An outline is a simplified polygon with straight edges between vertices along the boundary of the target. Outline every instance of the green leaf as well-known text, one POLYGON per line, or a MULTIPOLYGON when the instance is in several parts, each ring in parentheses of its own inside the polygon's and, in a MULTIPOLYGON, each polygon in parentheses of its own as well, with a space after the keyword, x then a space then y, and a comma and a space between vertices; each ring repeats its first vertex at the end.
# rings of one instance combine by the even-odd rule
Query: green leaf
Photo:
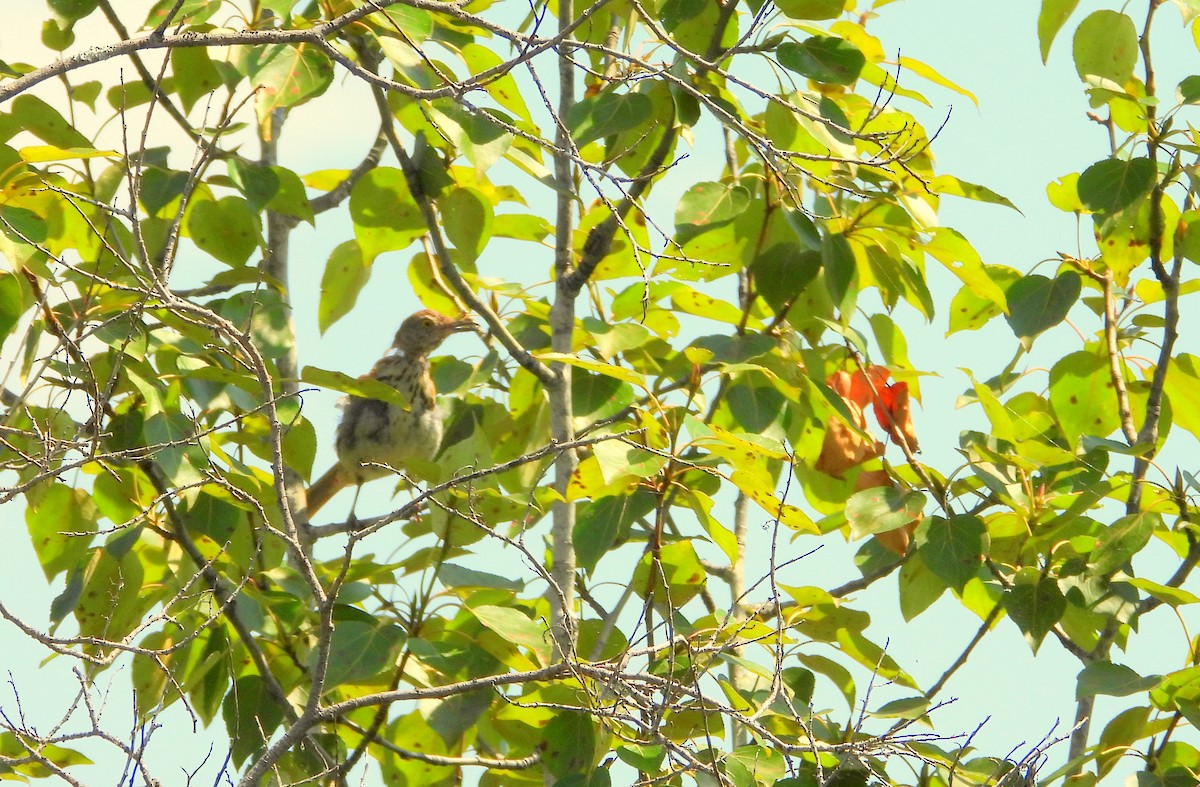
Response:
POLYGON ((784 776, 788 769, 788 765, 781 754, 776 749, 754 744, 740 747, 724 756, 724 772, 730 784, 736 786, 757 787, 757 785, 776 785, 784 776))
POLYGON ((1018 572, 1014 586, 1003 594, 1003 602, 1010 618, 1024 634, 1035 654, 1045 636, 1062 617, 1066 610, 1067 602, 1053 577, 1041 576, 1036 569, 1026 568, 1018 572))
POLYGON ((885 704, 877 710, 869 714, 874 717, 883 718, 920 719, 926 715, 932 703, 929 699, 922 697, 911 697, 891 701, 885 704))
POLYGON ((1107 358, 1101 351, 1083 351, 1072 352, 1060 359, 1051 369, 1049 377, 1051 406, 1066 438, 1072 446, 1078 446, 1082 435, 1087 434, 1104 438, 1119 427, 1116 396, 1112 383, 1107 358))
POLYGON ((681 198, 676 211, 675 222, 677 227, 685 225, 703 226, 728 221, 745 211, 751 200, 750 192, 742 185, 710 182, 701 182, 690 187, 681 198))
POLYGON ((94 552, 85 573, 85 584, 74 612, 81 636, 118 640, 133 630, 156 601, 154 588, 145 586, 146 567, 138 553, 127 551, 138 538, 140 528, 135 528, 110 541, 104 548, 94 552))
POLYGON ((11 205, 0 205, 0 222, 6 235, 21 243, 36 244, 45 242, 48 236, 48 228, 45 220, 32 210, 11 205))
POLYGON ((850 656, 862 666, 873 671, 879 677, 905 687, 913 689, 917 688, 916 683, 881 646, 867 638, 860 629, 843 625, 837 632, 836 640, 841 651, 850 656))
POLYGON ((840 308, 842 308, 857 274, 857 262, 849 241, 840 233, 832 233, 822 237, 821 260, 825 275, 825 282, 832 302, 840 308))
POLYGON ((314 219, 314 213, 306 193, 304 185, 300 178, 294 171, 278 166, 274 166, 270 168, 277 178, 278 187, 274 194, 266 205, 269 210, 313 223, 314 219))
POLYGON ((915 535, 919 545, 919 556, 932 572, 961 594, 966 583, 977 575, 987 549, 988 543, 985 524, 977 517, 968 515, 959 515, 947 520, 939 516, 932 517, 920 527, 915 535))
POLYGON ((1106 159, 1090 166, 1079 176, 1077 187, 1080 200, 1089 210, 1107 213, 1113 213, 1129 206, 1153 188, 1156 176, 1156 168, 1153 161, 1147 158, 1136 158, 1128 161, 1117 159, 1106 159))
POLYGON ((1046 64, 1052 43, 1057 34, 1078 3, 1078 0, 1043 0, 1038 19, 1038 35, 1041 58, 1046 64))
POLYGON ((230 195, 216 201, 209 199, 195 199, 188 210, 187 228, 189 236, 199 248, 218 260, 232 266, 237 266, 245 263, 262 242, 261 230, 258 216, 249 206, 244 198, 230 195))
MULTIPOLYGON (((384 728, 381 737, 402 751, 414 751, 439 757, 456 754, 457 750, 451 751, 442 735, 431 725, 437 712, 431 713, 423 708, 395 718, 384 728)), ((434 764, 426 760, 404 757, 388 749, 379 757, 381 784, 392 785, 428 785, 432 787, 445 787, 454 783, 457 768, 434 764)))
MULTIPOLYGON (((404 631, 396 624, 381 624, 373 620, 336 619, 331 640, 325 686, 327 691, 343 684, 364 682, 382 673, 394 664, 405 638, 404 631)), ((310 655, 310 669, 315 667, 316 649, 310 655)))
POLYGON ((1158 675, 1145 677, 1141 676, 1131 668, 1106 661, 1099 661, 1088 664, 1077 676, 1076 699, 1097 695, 1118 696, 1126 696, 1147 691, 1157 685, 1163 677, 1158 675))
POLYGON ((775 387, 759 378, 757 382, 752 378, 740 378, 727 389, 726 403, 732 419, 731 427, 744 429, 751 438, 771 432, 773 425, 779 423, 787 407, 787 400, 775 387))
MULTIPOLYGON (((975 290, 964 284, 952 299, 950 304, 947 336, 961 330, 978 330, 998 315, 1002 314, 1008 298, 999 303, 980 297, 975 290)), ((1022 274, 1013 269, 998 264, 987 267, 987 275, 995 284, 1006 289, 1021 278, 1022 274)))
POLYGON ((231 743, 231 753, 234 764, 239 767, 251 756, 263 748, 266 742, 283 721, 283 709, 270 695, 261 677, 256 674, 246 674, 238 679, 222 703, 222 714, 231 743))
POLYGON ((978 253, 960 233, 950 228, 936 228, 931 232, 930 239, 922 248, 936 259, 955 275, 977 296, 984 301, 1003 307, 1006 302, 1004 292, 989 275, 989 271, 998 266, 985 266, 978 253))
POLYGON ((539 216, 528 214, 501 214, 494 217, 492 228, 492 232, 494 236, 534 242, 539 242, 545 239, 553 232, 553 228, 547 220, 539 216))
POLYGON ((1046 277, 1035 274, 1026 275, 1011 285, 1006 292, 1006 300, 1009 312, 1006 316, 1006 320, 1025 349, 1029 350, 1035 337, 1063 321, 1078 298, 1081 290, 1081 280, 1078 274, 1068 269, 1052 280, 1046 277))
POLYGON ((666 748, 660 745, 642 745, 631 743, 627 743, 616 746, 615 752, 619 759, 639 771, 645 773, 654 774, 658 773, 665 758, 666 748))
POLYGON ((1053 206, 1062 211, 1069 213, 1079 213, 1084 211, 1085 207, 1080 199, 1078 189, 1079 173, 1070 173, 1061 177, 1047 185, 1047 198, 1053 206))
POLYGON ((242 192, 251 210, 255 212, 261 211, 277 193, 280 187, 280 178, 274 168, 252 164, 236 157, 227 163, 230 177, 242 192))
POLYGON ((660 606, 668 604, 672 609, 681 607, 699 594, 705 585, 707 574, 700 561, 690 540, 683 540, 663 545, 660 551, 660 566, 652 566, 652 555, 647 551, 635 568, 632 580, 633 591, 645 599, 648 590, 652 590, 654 597, 660 606), (663 584, 665 578, 665 590, 663 584))
POLYGON ((252 83, 258 86, 256 109, 260 125, 265 125, 274 110, 298 105, 324 93, 333 80, 333 68, 328 56, 313 44, 305 42, 297 44, 273 44, 251 48, 247 66, 247 74, 252 83))
POLYGON ((409 403, 399 391, 385 383, 370 378, 354 378, 340 372, 325 370, 306 365, 301 372, 301 381, 367 399, 376 399, 394 404, 408 409, 409 403))
POLYGON ((223 83, 220 74, 211 59, 207 47, 178 47, 171 50, 170 56, 173 73, 175 77, 175 86, 186 112, 190 112, 197 101, 221 87, 223 83))
POLYGON ((544 624, 532 620, 518 609, 488 605, 480 605, 471 608, 471 612, 484 626, 493 631, 505 640, 519 647, 527 648, 537 654, 543 663, 548 663, 551 646, 550 636, 544 624))
POLYGON ((727 323, 731 325, 739 325, 743 319, 743 312, 736 306, 729 302, 698 291, 685 284, 677 283, 670 287, 671 295, 671 305, 678 312, 727 323))
POLYGON ((1087 81, 1092 77, 1108 80, 1123 88, 1132 76, 1138 57, 1138 37, 1134 21, 1124 14, 1109 10, 1099 10, 1086 17, 1076 30, 1073 43, 1073 51, 1077 72, 1082 80, 1087 81))
POLYGON ((77 130, 55 109, 43 100, 28 93, 23 93, 12 100, 10 107, 12 119, 22 130, 27 131, 51 145, 64 149, 93 147, 91 141, 77 130))
POLYGON ((787 667, 782 670, 781 677, 785 686, 789 689, 794 699, 803 707, 808 706, 811 702, 815 684, 815 674, 810 670, 799 667, 787 667))
POLYGON ((707 0, 666 0, 661 6, 659 17, 663 26, 670 33, 677 44, 685 50, 701 54, 716 40, 719 46, 732 46, 737 27, 737 20, 733 17, 722 17, 720 6, 707 0), (726 27, 717 35, 717 25, 724 18, 726 27))
MULTIPOLYGON (((508 153, 513 144, 513 135, 495 120, 491 112, 484 110, 468 112, 450 99, 434 101, 429 110, 429 114, 437 124, 440 135, 444 137, 470 161, 477 174, 481 175, 508 153)), ((437 161, 437 157, 426 158, 425 169, 433 168, 437 161)), ((438 179, 440 175, 436 169, 422 180, 438 179)), ((427 183, 426 188, 427 193, 434 193, 427 183)))
POLYGON ((581 148, 593 141, 635 128, 649 119, 653 111, 653 101, 642 93, 616 93, 608 92, 576 103, 567 114, 566 122, 576 146, 581 148))
POLYGON ((1161 517, 1158 513, 1148 511, 1122 517, 1107 527, 1089 557, 1089 570, 1098 575, 1106 576, 1122 567, 1147 544, 1155 531, 1164 526, 1161 517))
POLYGON ((751 270, 755 276, 757 294, 776 312, 791 304, 804 289, 816 278, 821 266, 821 257, 819 252, 804 248, 800 243, 777 243, 759 254, 752 263, 751 270))
POLYGON ((491 238, 492 231, 493 209, 482 193, 475 189, 463 187, 459 187, 450 190, 438 199, 439 211, 447 238, 460 250, 473 260, 481 253, 491 238))
POLYGON ((427 230, 423 216, 409 189, 406 179, 399 169, 388 167, 375 167, 356 183, 351 192, 349 202, 350 215, 354 225, 354 234, 359 243, 364 259, 372 261, 383 252, 403 249, 427 230))
POLYGON ((839 663, 820 655, 811 655, 801 652, 796 654, 798 660, 812 670, 825 676, 836 686, 851 709, 855 708, 856 687, 852 674, 839 663))
MULTIPOLYGON (((525 121, 532 122, 532 117, 517 84, 511 72, 503 70, 499 73, 495 73, 484 82, 484 89, 500 105, 525 121)), ((498 53, 480 44, 472 42, 464 45, 459 53, 473 76, 500 65, 504 61, 498 53)), ((422 38, 426 38, 434 32, 433 15, 427 10, 401 6, 394 11, 389 11, 389 16, 400 14, 420 22, 423 34, 422 38)))
POLYGON ((1146 726, 1151 709, 1147 706, 1129 708, 1118 714, 1106 725, 1100 737, 1097 756, 1098 776, 1103 777, 1108 774, 1129 751, 1129 746, 1147 735, 1146 726))
MULTIPOLYGON (((194 24, 203 23, 214 15, 222 4, 221 0, 185 0, 170 21, 177 23, 186 21, 194 24)), ((177 0, 159 0, 149 12, 143 28, 152 28, 156 27, 164 22, 168 13, 176 8, 177 0)))
POLYGON ((911 621, 927 609, 944 594, 948 587, 947 583, 930 570, 921 559, 909 559, 901 566, 898 582, 899 602, 902 615, 906 621, 911 621))
POLYGON ((181 197, 188 180, 187 172, 169 171, 154 167, 144 169, 138 185, 138 198, 147 212, 153 216, 159 215, 160 211, 181 197))
POLYGON ((1171 359, 1163 390, 1170 401, 1174 423, 1186 430, 1194 436, 1200 437, 1200 357, 1187 353, 1180 353, 1171 359))
POLYGON ((336 247, 330 255, 321 280, 320 299, 318 306, 318 326, 322 334, 352 309, 360 292, 370 279, 372 266, 365 261, 358 241, 348 240, 336 247))
POLYGON ((73 489, 61 483, 49 482, 28 494, 25 518, 30 540, 47 580, 52 580, 59 574, 77 567, 89 550, 92 539, 90 534, 97 532, 97 513, 95 505, 84 491, 73 489))
POLYGON ((633 522, 653 509, 654 500, 647 492, 638 492, 631 494, 626 492, 618 495, 608 495, 584 504, 580 511, 574 530, 574 540, 578 564, 589 572, 594 571, 596 564, 608 551, 620 536, 627 535, 633 522))
POLYGON ((862 52, 850 42, 834 36, 813 36, 801 43, 787 42, 780 45, 777 51, 778 62, 788 69, 819 83, 850 85, 857 79, 866 61, 862 52))
POLYGON ((54 19, 45 19, 42 25, 41 43, 49 50, 61 52, 71 47, 75 42, 75 35, 71 25, 54 19))
POLYGON ((699 489, 691 488, 684 491, 679 496, 683 498, 683 505, 688 506, 695 515, 704 531, 722 551, 732 564, 737 559, 740 552, 737 537, 713 515, 713 499, 699 489))
POLYGON ((72 766, 93 764, 92 760, 76 750, 56 745, 39 742, 34 746, 23 733, 19 738, 17 732, 7 731, 0 732, 0 754, 6 761, 3 772, 5 779, 27 783, 31 780, 45 780, 59 776, 72 766), (50 763, 61 769, 57 773, 45 763, 50 763), (28 756, 31 751, 36 751, 36 756, 28 756))
POLYGON ((821 20, 832 19, 840 16, 845 6, 844 0, 778 0, 777 7, 787 16, 794 19, 809 20, 821 20))
POLYGON ((315 459, 317 444, 316 430, 311 422, 303 418, 297 418, 288 425, 283 437, 282 448, 285 466, 293 470, 304 478, 310 478, 315 459))
POLYGON ((542 759, 548 771, 560 780, 567 776, 580 773, 591 768, 595 756, 596 742, 596 724, 589 714, 577 711, 565 711, 555 715, 543 730, 542 759))
POLYGON ((1177 88, 1176 95, 1180 103, 1185 104, 1195 104, 1200 103, 1200 76, 1193 75, 1184 78, 1179 84, 1177 88))
POLYGON ((921 518, 925 503, 925 495, 917 491, 904 492, 893 486, 867 488, 852 495, 846 503, 845 516, 850 525, 851 537, 857 539, 868 535, 897 529, 921 518))
POLYGON ((202 478, 201 468, 208 468, 208 457, 198 443, 195 421, 178 411, 157 413, 147 418, 144 429, 145 438, 155 449, 153 456, 165 475, 179 486, 197 482, 202 478))
POLYGON ((1184 257, 1194 262, 1200 262, 1200 211, 1188 210, 1181 215, 1178 228, 1180 249, 1184 257))
POLYGON ((956 196, 980 202, 1001 205, 1020 212, 1010 200, 987 187, 967 182, 950 175, 943 174, 931 179, 928 184, 929 189, 935 193, 956 196))
MULTIPOLYGON (((0 344, 6 339, 27 309, 25 294, 21 280, 14 274, 4 271, 0 271, 0 344)), ((0 210, 0 217, 4 212, 0 210)))
POLYGON ((66 23, 71 24, 91 14, 98 6, 98 0, 48 0, 48 4, 53 14, 60 20, 66 23))
POLYGON ((1142 578, 1125 579, 1125 583, 1142 590, 1152 597, 1170 606, 1175 607, 1191 604, 1200 603, 1200 597, 1186 590, 1158 583, 1142 578))
POLYGON ((504 577, 449 563, 442 563, 438 569, 437 579, 448 588, 490 588, 518 592, 522 590, 525 585, 523 581, 504 577))

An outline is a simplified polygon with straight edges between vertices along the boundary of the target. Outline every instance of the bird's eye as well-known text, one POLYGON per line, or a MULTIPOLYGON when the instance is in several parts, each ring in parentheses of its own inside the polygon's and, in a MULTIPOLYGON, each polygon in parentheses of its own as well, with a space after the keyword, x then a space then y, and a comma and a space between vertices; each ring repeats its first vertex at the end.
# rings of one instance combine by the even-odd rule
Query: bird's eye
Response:
POLYGON ((425 327, 429 327, 433 325, 433 320, 428 317, 424 317, 421 321, 425 327))

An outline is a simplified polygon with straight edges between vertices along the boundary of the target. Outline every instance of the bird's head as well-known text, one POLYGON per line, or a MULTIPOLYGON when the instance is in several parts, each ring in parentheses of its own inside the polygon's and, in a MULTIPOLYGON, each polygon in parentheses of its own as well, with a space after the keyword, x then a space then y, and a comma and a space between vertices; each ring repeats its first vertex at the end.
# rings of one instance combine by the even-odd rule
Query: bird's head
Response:
POLYGON ((408 355, 426 355, 435 349, 451 334, 461 332, 475 330, 479 327, 470 317, 452 319, 432 310, 422 310, 411 315, 403 321, 394 338, 393 346, 408 355))

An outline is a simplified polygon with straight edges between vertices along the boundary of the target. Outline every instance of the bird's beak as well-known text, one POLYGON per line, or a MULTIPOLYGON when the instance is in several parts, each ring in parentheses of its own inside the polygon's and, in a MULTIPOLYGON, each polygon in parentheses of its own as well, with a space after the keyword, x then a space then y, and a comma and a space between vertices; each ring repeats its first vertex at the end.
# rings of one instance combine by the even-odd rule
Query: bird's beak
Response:
POLYGON ((479 325, 471 317, 463 317, 454 321, 447 326, 451 333, 469 332, 470 331, 479 332, 479 325))

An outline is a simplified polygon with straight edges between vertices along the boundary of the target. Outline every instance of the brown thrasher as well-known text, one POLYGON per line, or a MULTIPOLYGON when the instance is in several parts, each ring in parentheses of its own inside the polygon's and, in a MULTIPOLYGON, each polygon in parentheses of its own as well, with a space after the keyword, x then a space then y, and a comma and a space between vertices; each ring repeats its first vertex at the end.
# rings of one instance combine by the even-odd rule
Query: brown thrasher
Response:
POLYGON ((308 489, 308 513, 310 518, 341 489, 351 484, 357 485, 390 474, 389 468, 399 471, 413 457, 432 461, 441 443, 442 423, 435 402, 436 391, 430 375, 429 354, 451 334, 477 329, 476 323, 468 318, 452 319, 431 310, 421 310, 405 319, 398 330, 389 351, 377 361, 365 377, 383 382, 398 390, 408 401, 410 409, 406 410, 391 402, 352 396, 345 400, 343 416, 336 433, 335 446, 339 461, 308 489))

